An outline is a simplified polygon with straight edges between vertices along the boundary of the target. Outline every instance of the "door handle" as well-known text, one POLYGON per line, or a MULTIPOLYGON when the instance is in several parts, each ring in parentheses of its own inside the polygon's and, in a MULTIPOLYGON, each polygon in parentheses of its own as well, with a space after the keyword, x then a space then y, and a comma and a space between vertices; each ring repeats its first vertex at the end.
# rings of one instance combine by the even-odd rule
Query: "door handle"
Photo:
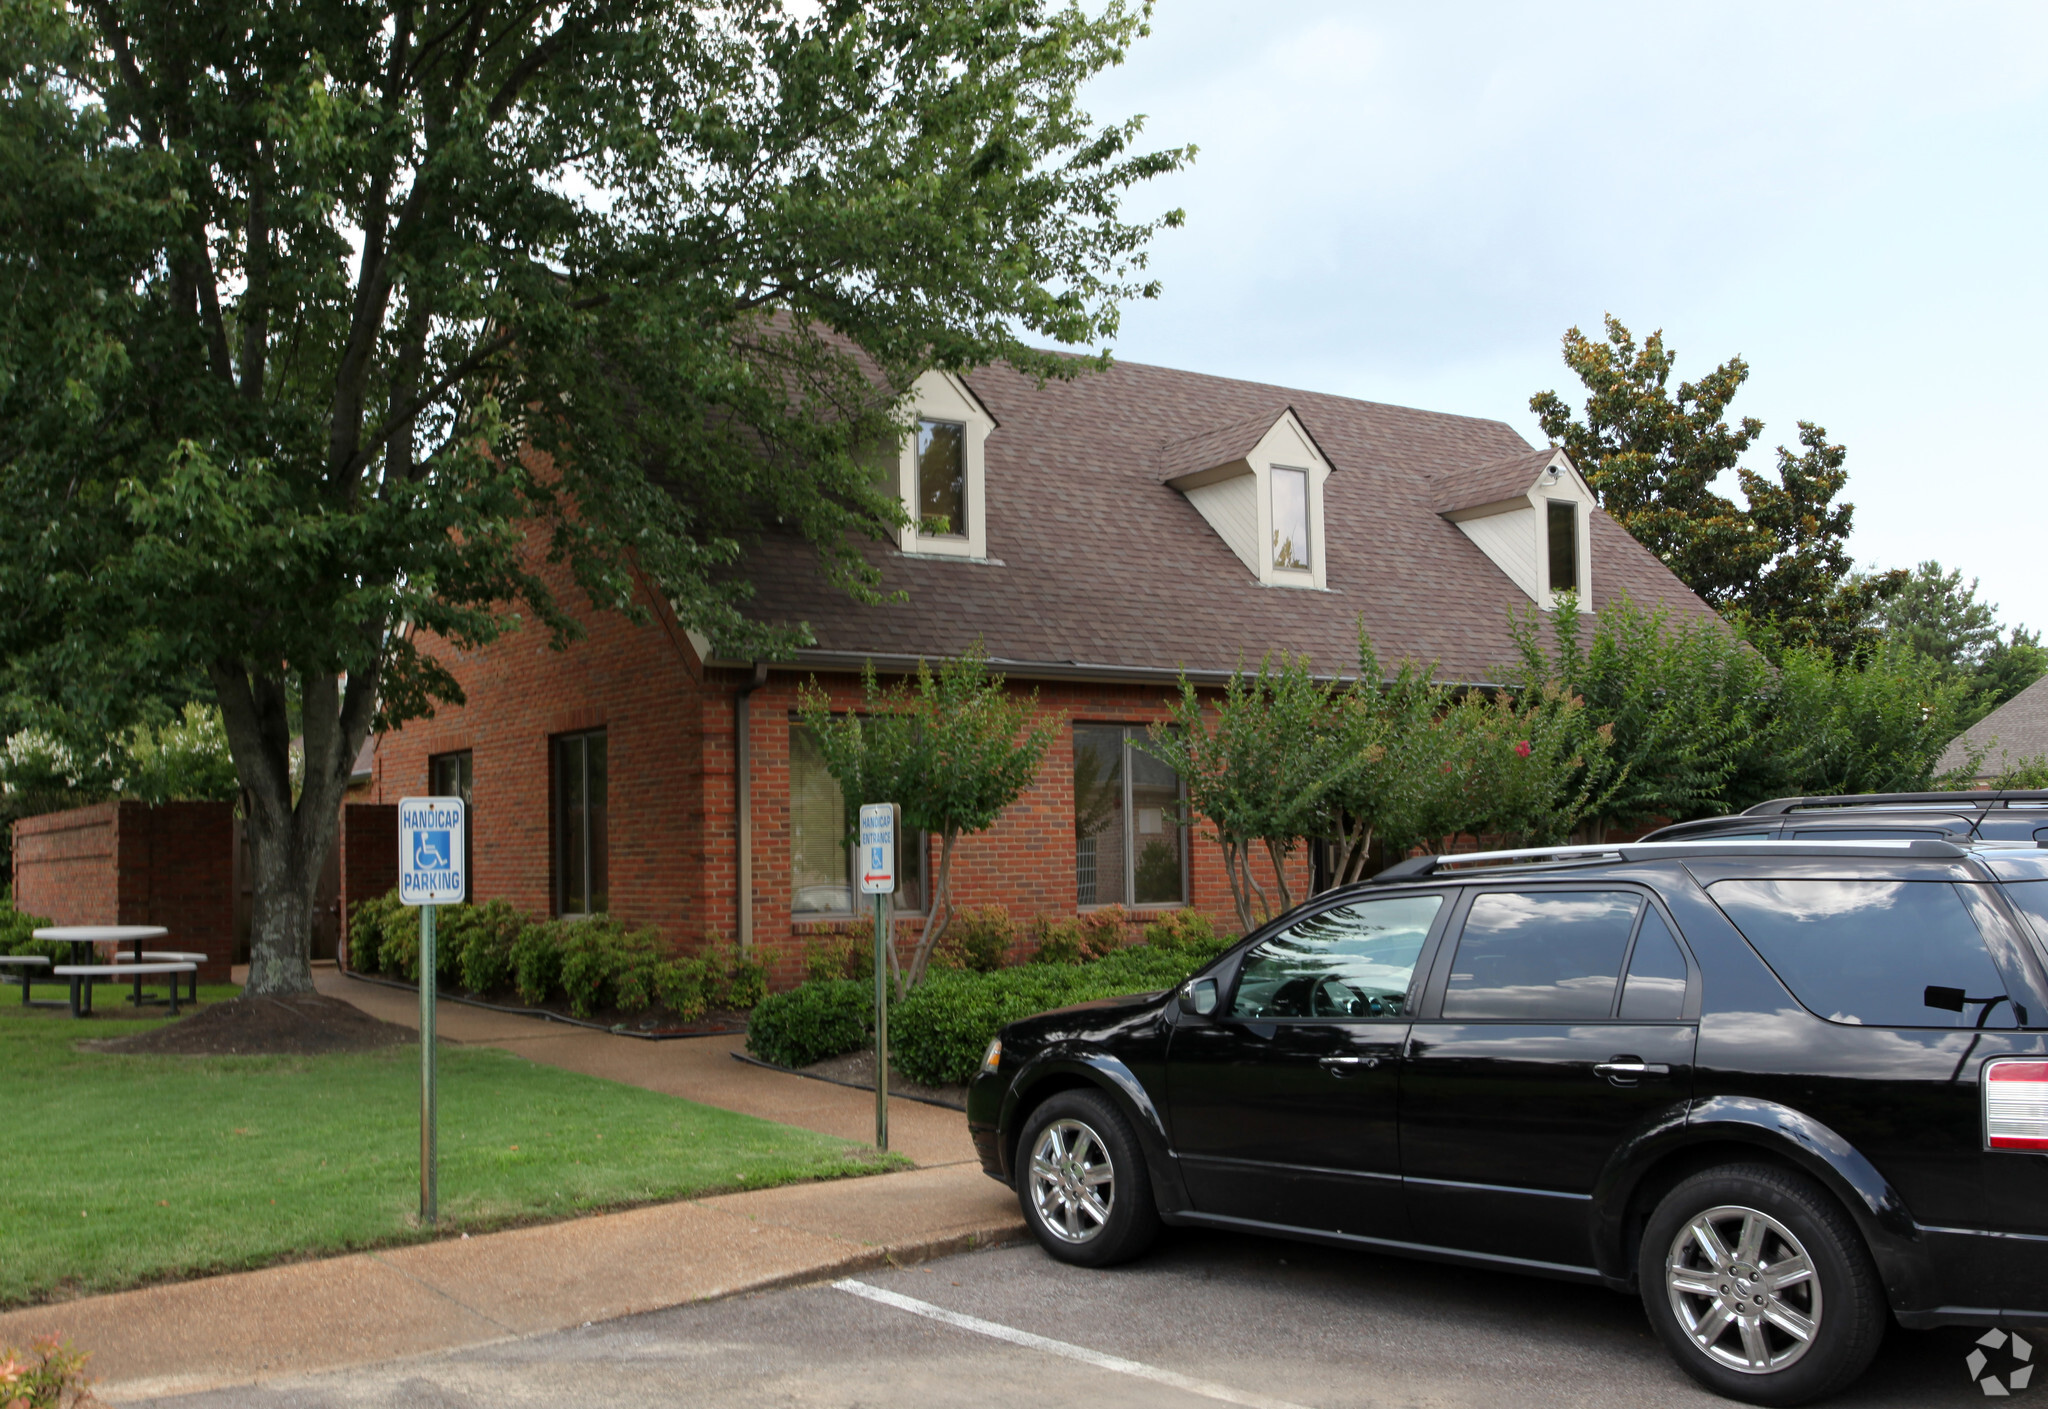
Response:
POLYGON ((1381 1059, 1375 1056, 1330 1056, 1319 1059, 1321 1065, 1335 1076, 1341 1077, 1357 1071, 1367 1070, 1377 1066, 1381 1059))
POLYGON ((1591 1068, 1595 1074, 1619 1085, 1631 1085, 1641 1078, 1661 1078, 1670 1076, 1670 1066, 1659 1063, 1648 1063, 1632 1059, 1617 1059, 1612 1061, 1596 1064, 1591 1068))

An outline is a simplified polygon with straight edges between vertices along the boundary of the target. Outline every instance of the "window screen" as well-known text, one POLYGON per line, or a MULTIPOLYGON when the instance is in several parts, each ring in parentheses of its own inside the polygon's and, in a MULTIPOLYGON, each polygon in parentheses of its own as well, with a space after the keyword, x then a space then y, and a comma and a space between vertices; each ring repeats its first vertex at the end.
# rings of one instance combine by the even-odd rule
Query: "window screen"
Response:
POLYGON ((1077 904, 1084 906, 1111 904, 1178 904, 1185 900, 1186 827, 1182 819, 1182 793, 1178 774, 1146 749, 1146 730, 1139 725, 1076 725, 1074 731, 1073 776, 1077 904))
POLYGON ((1549 585, 1552 592, 1577 592, 1579 579, 1576 522, 1576 507, 1572 502, 1548 502, 1547 530, 1548 536, 1549 585))
POLYGON ((921 419, 918 429, 918 496, 920 532, 931 535, 962 536, 967 535, 967 495, 964 447, 965 427, 957 423, 921 419))
POLYGON ((1674 1021, 1683 1017, 1688 977, 1687 964, 1669 927, 1654 906, 1647 908, 1631 956, 1619 1014, 1623 1020, 1643 1022, 1674 1021))
POLYGON ((1616 985, 1642 900, 1634 892, 1483 893, 1473 901, 1455 957, 1442 1015, 1447 1019, 1495 1018, 1535 1023, 1609 1018, 1612 1012, 1616 985))
MULTIPOLYGON (((1985 1005, 1971 1002, 1959 1013, 1926 1005, 1928 987, 1959 988, 1972 1000, 2003 996, 2005 987, 1961 898, 1948 882, 1789 879, 1725 881, 1710 886, 1710 895, 1804 1006, 1838 1023, 1900 1027, 1974 1026, 1985 1005)), ((1986 1026, 2011 1026, 2010 1004, 1997 1005, 1986 1026)))
POLYGON ((1256 947, 1245 959, 1230 1015, 1242 1019, 1400 1017, 1406 1012, 1414 967, 1443 897, 1436 895, 1395 897, 1340 906, 1307 918, 1256 947))
POLYGON ((798 914, 848 914, 853 910, 848 832, 843 796, 837 782, 827 770, 812 734, 798 725, 790 730, 791 857, 791 910, 798 914))
POLYGON ((473 753, 469 749, 457 752, 432 756, 429 760, 428 795, 440 797, 459 797, 464 805, 464 877, 465 889, 461 900, 466 903, 471 897, 477 860, 474 845, 474 807, 472 795, 473 771, 473 753))

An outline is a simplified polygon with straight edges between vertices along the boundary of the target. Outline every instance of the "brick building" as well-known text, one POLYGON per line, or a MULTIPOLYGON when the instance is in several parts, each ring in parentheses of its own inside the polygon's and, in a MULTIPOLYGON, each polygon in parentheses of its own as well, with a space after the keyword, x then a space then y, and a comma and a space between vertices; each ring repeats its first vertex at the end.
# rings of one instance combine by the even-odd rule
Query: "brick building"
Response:
POLYGON ((562 652, 528 626, 477 652, 429 642, 465 688, 467 702, 378 739, 367 799, 461 790, 471 798, 473 899, 503 898, 532 913, 610 912, 688 943, 707 933, 737 939, 769 961, 775 982, 792 982, 813 936, 856 927, 838 795, 793 716, 799 686, 811 679, 850 706, 864 662, 887 674, 984 644, 996 669, 1059 727, 1037 781, 988 833, 962 839, 955 860, 956 903, 1060 917, 1112 902, 1141 910, 1186 905, 1233 919, 1219 847, 1175 823, 1176 781, 1139 746, 1182 672, 1205 684, 1274 650, 1308 654, 1321 673, 1355 672, 1361 626, 1389 668, 1404 657, 1436 662, 1444 679, 1480 683, 1513 654, 1509 615, 1570 591, 1595 610, 1620 594, 1690 616, 1708 609, 1604 513, 1562 451, 1532 449, 1506 424, 1122 363, 1105 373, 1043 386, 1004 370, 923 376, 914 390, 919 427, 898 455, 897 483, 914 525, 867 551, 893 600, 862 606, 827 585, 802 544, 770 539, 747 562, 759 620, 807 624, 813 645, 778 663, 735 660, 677 624, 643 582, 651 624, 585 610, 586 638, 562 652))

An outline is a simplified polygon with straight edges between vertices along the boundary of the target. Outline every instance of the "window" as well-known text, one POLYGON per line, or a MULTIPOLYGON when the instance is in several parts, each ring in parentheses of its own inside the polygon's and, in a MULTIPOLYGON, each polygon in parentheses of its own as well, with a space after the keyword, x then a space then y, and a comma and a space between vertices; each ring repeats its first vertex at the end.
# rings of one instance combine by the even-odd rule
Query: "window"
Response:
POLYGON ((1654 907, 1648 907, 1640 926, 1625 981, 1619 1015, 1625 1021, 1645 1022, 1676 1021, 1683 1017, 1689 968, 1667 923, 1654 907))
POLYGON ((921 419, 918 424, 917 449, 919 533, 933 536, 964 537, 968 535, 965 428, 961 423, 921 419))
POLYGON ((598 731, 557 737, 553 742, 554 759, 556 911, 565 915, 596 914, 608 909, 608 771, 606 731, 598 731))
MULTIPOLYGON (((2005 985, 1955 888, 1947 882, 1799 880, 1725 881, 1710 886, 1709 894, 1804 1006, 1837 1023, 1894 1027, 1972 1027, 1985 1012, 1984 1001, 2005 995, 2005 985), (1970 1000, 1959 1012, 1927 1002, 1936 988, 1959 990, 1970 1000)), ((2010 1005, 2000 1003, 1986 1017, 1986 1026, 2013 1026, 2010 1005)))
POLYGON ((1443 900, 1439 895, 1425 895, 1356 902, 1313 915, 1258 946, 1246 957, 1230 1013, 1239 1019, 1403 1017, 1407 1011, 1409 989, 1420 951, 1443 900))
POLYGON ((1076 725, 1074 740, 1074 785, 1077 898, 1081 906, 1116 904, 1177 904, 1185 901, 1185 828, 1180 819, 1182 794, 1177 773, 1144 749, 1144 728, 1136 726, 1076 725))
POLYGON ((1643 902, 1630 892, 1548 891, 1523 893, 1483 893, 1474 900, 1459 941, 1442 1012, 1446 1019, 1492 1018, 1534 1023, 1567 1022, 1609 1018, 1627 947, 1643 902))
POLYGON ((1308 513, 1309 477, 1307 470, 1275 467, 1271 471, 1272 491, 1273 563, 1276 568, 1309 572, 1311 565, 1308 513))
POLYGON ((438 797, 459 797, 464 805, 464 826, 465 890, 461 900, 466 903, 473 888, 476 858, 473 842, 472 751, 465 750, 429 757, 428 795, 438 797))
MULTIPOLYGON (((853 883, 853 843, 838 782, 828 771, 814 736, 798 724, 790 729, 791 851, 791 911, 797 917, 845 916, 855 913, 857 898, 853 883)), ((894 907, 899 914, 924 912, 924 861, 928 850, 927 833, 910 831, 902 840, 894 907)))
POLYGON ((1577 527, 1577 506, 1569 502, 1547 501, 1547 540, 1549 571, 1549 588, 1552 593, 1576 592, 1579 585, 1577 527))

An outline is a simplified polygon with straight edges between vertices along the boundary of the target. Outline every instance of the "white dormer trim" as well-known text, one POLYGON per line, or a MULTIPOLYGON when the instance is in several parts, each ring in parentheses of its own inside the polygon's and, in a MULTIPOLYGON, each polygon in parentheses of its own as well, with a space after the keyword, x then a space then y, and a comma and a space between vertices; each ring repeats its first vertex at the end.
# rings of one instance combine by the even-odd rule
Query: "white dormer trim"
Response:
POLYGON ((1592 596, 1590 516, 1598 501, 1563 450, 1556 450, 1525 491, 1489 502, 1448 512, 1444 514, 1542 610, 1553 610, 1560 593, 1573 591, 1581 605, 1591 604, 1592 596), (1552 503, 1572 505, 1576 540, 1576 582, 1555 584, 1550 580, 1549 511, 1552 503))
POLYGON ((985 441, 997 424, 995 418, 963 380, 947 371, 928 371, 918 376, 909 394, 912 417, 964 424, 967 518, 964 533, 940 535, 920 532, 918 525, 918 487, 915 426, 905 438, 898 455, 897 490, 910 521, 899 533, 898 548, 905 553, 977 560, 988 559, 985 441))
POLYGON ((1263 585, 1327 590, 1326 516, 1324 487, 1332 468, 1292 409, 1282 412, 1249 451, 1225 463, 1176 476, 1166 483, 1179 490, 1263 585), (1310 566, 1308 572, 1281 568, 1274 564, 1273 470, 1279 468, 1307 471, 1310 566))

